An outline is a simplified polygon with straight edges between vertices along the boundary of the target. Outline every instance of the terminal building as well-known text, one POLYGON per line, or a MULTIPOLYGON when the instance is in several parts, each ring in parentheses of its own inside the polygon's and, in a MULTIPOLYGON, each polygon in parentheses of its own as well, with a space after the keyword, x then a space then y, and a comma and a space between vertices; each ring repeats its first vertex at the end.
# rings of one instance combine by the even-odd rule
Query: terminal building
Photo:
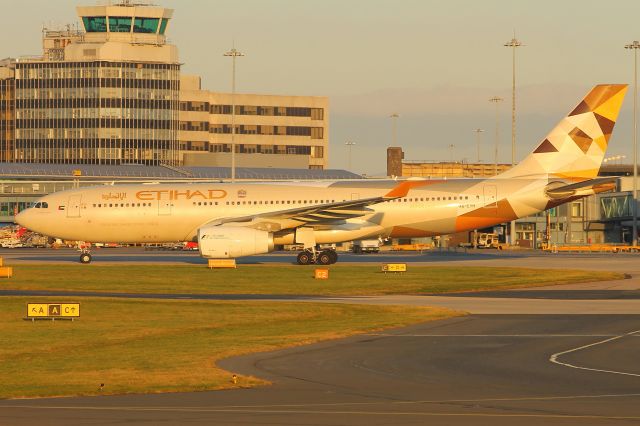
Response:
MULTIPOLYGON (((183 166, 230 166, 232 94, 207 91, 200 88, 200 77, 182 75, 177 47, 166 40, 174 10, 122 0, 119 4, 76 7, 83 29, 43 30, 43 54, 0 61, 0 161, 12 163, 86 164, 110 165, 129 164, 183 166)), ((325 169, 328 165, 328 101, 326 97, 235 94, 235 144, 237 165, 248 167, 267 167, 273 165, 290 168, 325 169)))
POLYGON ((403 151, 401 147, 389 147, 387 150, 387 176, 431 178, 473 178, 490 177, 508 170, 512 164, 496 163, 487 163, 447 162, 441 162, 425 160, 405 160, 403 151))

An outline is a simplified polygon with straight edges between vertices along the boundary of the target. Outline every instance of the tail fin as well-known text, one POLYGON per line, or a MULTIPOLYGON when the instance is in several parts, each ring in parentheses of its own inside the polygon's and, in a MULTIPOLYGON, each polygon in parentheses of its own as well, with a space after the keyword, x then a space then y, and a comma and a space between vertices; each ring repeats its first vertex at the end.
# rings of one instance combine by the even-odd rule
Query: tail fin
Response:
POLYGON ((548 135, 533 152, 517 165, 499 176, 507 178, 546 175, 579 181, 596 177, 604 157, 607 146, 627 89, 627 84, 608 84, 595 86, 586 96, 548 135))

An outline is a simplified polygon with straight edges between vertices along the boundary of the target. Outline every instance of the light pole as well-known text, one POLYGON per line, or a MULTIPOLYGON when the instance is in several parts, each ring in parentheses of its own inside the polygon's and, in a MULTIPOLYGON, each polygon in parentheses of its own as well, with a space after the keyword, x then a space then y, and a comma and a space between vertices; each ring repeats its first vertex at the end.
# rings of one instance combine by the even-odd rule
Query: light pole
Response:
POLYGON ((512 148, 511 163, 513 167, 515 164, 516 135, 516 93, 515 89, 516 83, 516 48, 524 45, 521 42, 515 38, 515 32, 514 37, 508 42, 503 45, 506 47, 512 47, 512 148))
POLYGON ((484 130, 482 129, 478 128, 473 130, 476 134, 477 152, 477 161, 479 164, 481 160, 480 153, 480 137, 482 132, 483 134, 484 130))
POLYGON ((495 137, 494 160, 494 170, 496 176, 498 173, 498 156, 499 134, 499 103, 505 100, 497 96, 495 96, 489 99, 490 102, 495 103, 496 107, 496 118, 495 137))
POLYGON ((231 121, 231 183, 235 182, 235 170, 236 166, 235 161, 235 131, 236 133, 235 124, 235 87, 236 65, 236 58, 240 57, 245 55, 234 48, 233 48, 224 54, 224 56, 232 58, 232 98, 231 121))
POLYGON ((397 119, 399 118, 399 114, 398 113, 394 113, 389 116, 391 118, 392 122, 392 141, 393 145, 391 146, 397 146, 397 119))
POLYGON ((638 213, 637 208, 637 178, 638 180, 637 171, 638 167, 637 148, 637 52, 640 47, 640 43, 636 40, 629 44, 625 45, 625 49, 631 49, 634 54, 634 86, 633 109, 633 116, 634 130, 633 137, 634 141, 633 152, 633 198, 632 213, 633 217, 632 236, 632 243, 635 247, 638 242, 637 232, 638 234, 637 221, 637 217, 638 213))
POLYGON ((345 141, 345 146, 347 146, 348 150, 348 170, 351 171, 352 165, 351 160, 351 156, 352 148, 356 143, 351 141, 347 141, 346 143, 345 141))
POLYGON ((450 162, 453 163, 454 161, 454 150, 455 146, 454 144, 450 144, 449 146, 450 152, 450 162))

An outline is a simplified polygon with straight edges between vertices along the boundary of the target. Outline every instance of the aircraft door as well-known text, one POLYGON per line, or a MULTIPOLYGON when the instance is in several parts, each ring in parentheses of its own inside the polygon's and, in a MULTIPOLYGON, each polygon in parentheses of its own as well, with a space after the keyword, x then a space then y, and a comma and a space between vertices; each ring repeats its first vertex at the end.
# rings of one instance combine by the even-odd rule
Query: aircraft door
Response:
POLYGON ((158 203, 158 215, 161 216, 166 216, 171 215, 172 211, 172 204, 170 200, 159 200, 158 203))
POLYGON ((68 219, 69 218, 78 218, 80 217, 81 195, 73 195, 69 197, 66 209, 68 219))
POLYGON ((483 189, 484 197, 484 208, 490 208, 497 209, 497 189, 496 185, 484 185, 483 189))

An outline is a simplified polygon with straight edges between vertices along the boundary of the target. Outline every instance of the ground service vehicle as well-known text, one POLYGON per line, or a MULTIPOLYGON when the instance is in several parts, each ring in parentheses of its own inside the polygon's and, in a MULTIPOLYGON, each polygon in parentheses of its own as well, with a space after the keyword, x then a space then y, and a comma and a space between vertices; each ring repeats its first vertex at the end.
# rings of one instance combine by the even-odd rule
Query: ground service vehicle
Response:
POLYGON ((499 242, 498 235, 493 233, 478 233, 477 237, 476 246, 478 248, 498 248, 499 242))
POLYGON ((359 240, 353 241, 353 247, 352 249, 354 253, 378 253, 380 249, 380 241, 377 239, 370 239, 366 240, 359 240))

